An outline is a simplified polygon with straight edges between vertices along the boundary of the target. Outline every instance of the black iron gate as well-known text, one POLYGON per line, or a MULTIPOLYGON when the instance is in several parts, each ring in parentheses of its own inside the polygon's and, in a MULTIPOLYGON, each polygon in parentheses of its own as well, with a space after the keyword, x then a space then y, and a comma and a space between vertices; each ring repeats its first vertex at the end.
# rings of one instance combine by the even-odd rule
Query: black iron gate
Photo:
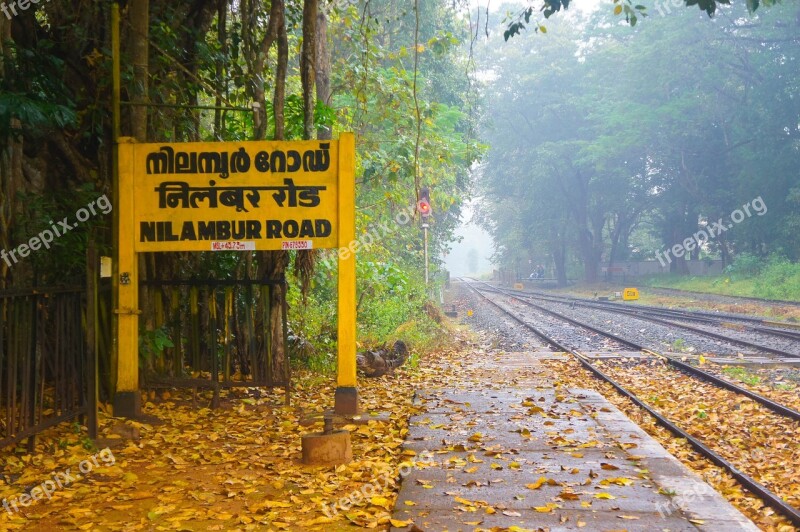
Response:
POLYGON ((89 427, 90 437, 96 437, 96 395, 94 342, 87 341, 94 333, 93 305, 87 305, 86 287, 58 288, 0 291, 0 448, 28 438, 28 448, 33 449, 35 435, 48 428, 82 415, 89 427))
POLYGON ((200 280, 150 280, 142 283, 154 308, 153 330, 141 333, 140 362, 143 367, 141 385, 145 388, 174 387, 211 388, 214 392, 212 406, 218 405, 219 389, 237 387, 284 387, 288 404, 290 389, 290 366, 288 357, 280 364, 274 359, 269 318, 274 290, 283 291, 283 341, 287 343, 285 281, 204 279, 200 280))

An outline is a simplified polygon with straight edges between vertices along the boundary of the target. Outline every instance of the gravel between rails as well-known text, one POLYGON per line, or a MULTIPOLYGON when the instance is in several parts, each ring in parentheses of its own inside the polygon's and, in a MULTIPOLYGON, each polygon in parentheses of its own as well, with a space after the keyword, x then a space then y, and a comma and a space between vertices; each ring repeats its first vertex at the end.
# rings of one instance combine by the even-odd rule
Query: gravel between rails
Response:
POLYGON ((473 326, 480 330, 490 333, 494 336, 497 347, 506 351, 543 350, 549 349, 548 345, 541 339, 521 327, 514 321, 490 305, 480 300, 479 296, 465 288, 451 301, 459 310, 459 316, 462 322, 473 326), (467 314, 472 311, 471 317, 467 314))
POLYGON ((699 323, 688 320, 669 319, 677 323, 685 323, 696 328, 728 336, 746 341, 763 345, 790 353, 795 354, 800 354, 800 340, 794 340, 756 331, 740 330, 736 328, 728 327, 723 328, 711 326, 707 324, 699 323))
POLYGON ((735 356, 739 354, 757 354, 763 356, 775 356, 768 353, 706 337, 688 330, 659 324, 631 316, 618 314, 608 311, 597 309, 570 308, 569 304, 546 302, 542 306, 612 333, 637 343, 655 351, 672 351, 679 347, 685 350, 713 354, 735 356))
POLYGON ((584 328, 574 325, 507 297, 485 292, 484 294, 503 308, 507 308, 513 313, 564 345, 582 351, 623 351, 630 350, 630 348, 604 336, 584 328))

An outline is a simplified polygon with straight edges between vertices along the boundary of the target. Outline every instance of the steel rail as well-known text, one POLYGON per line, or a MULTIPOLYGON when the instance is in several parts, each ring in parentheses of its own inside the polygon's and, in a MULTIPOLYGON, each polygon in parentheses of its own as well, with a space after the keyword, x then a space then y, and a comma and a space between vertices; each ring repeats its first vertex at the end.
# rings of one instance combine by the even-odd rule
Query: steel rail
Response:
MULTIPOLYGON (((483 294, 468 282, 467 286, 504 313, 562 351, 572 354, 581 364, 599 378, 610 384, 621 394, 626 397, 653 417, 660 424, 679 437, 684 439, 699 453, 729 473, 742 485, 747 489, 756 494, 770 506, 786 517, 796 526, 800 526, 800 511, 787 503, 777 495, 748 475, 737 468, 696 438, 673 423, 592 364, 580 353, 564 346, 533 326, 522 320, 483 294)), ((498 290, 492 290, 508 297, 515 298, 498 290)))
MULTIPOLYGON (((575 304, 582 306, 639 317, 646 320, 657 320, 659 316, 667 318, 666 322, 679 327, 687 328, 691 326, 673 322, 668 320, 670 319, 694 321, 718 326, 735 328, 740 327, 750 331, 774 336, 778 336, 800 342, 800 332, 788 331, 752 324, 753 323, 763 323, 759 321, 746 323, 748 324, 733 323, 724 319, 700 316, 696 316, 688 312, 673 310, 657 310, 633 308, 626 308, 618 306, 606 305, 599 302, 585 302, 576 300, 575 304)), ((728 336, 720 335, 734 342, 746 342, 728 336)), ((800 356, 780 350, 786 356, 796 358, 800 356)), ((759 349, 770 349, 758 343, 751 346, 760 346, 759 349)), ((543 297, 543 299, 558 302, 560 300, 543 297)), ((703 329, 692 329, 699 332, 703 329)), ((706 334, 715 334, 707 331, 706 334)))
MULTIPOLYGON (((573 303, 600 309, 610 309, 614 312, 636 315, 662 317, 706 323, 723 327, 729 326, 738 327, 743 327, 751 331, 775 336, 779 336, 800 342, 800 332, 778 329, 774 327, 784 327, 795 328, 796 324, 785 322, 777 322, 754 318, 726 314, 720 315, 709 313, 676 309, 661 308, 647 305, 639 305, 631 307, 608 301, 596 301, 577 298, 545 294, 535 292, 536 297, 547 300, 557 302, 573 303), (738 320, 747 324, 735 323, 730 320, 738 320)), ((533 297, 532 292, 512 291, 521 294, 525 297, 533 297)))
MULTIPOLYGON (((713 312, 698 310, 685 310, 669 309, 652 305, 637 304, 635 308, 640 309, 651 310, 655 312, 680 312, 693 317, 701 317, 718 320, 723 319, 743 321, 749 323, 764 325, 774 325, 792 328, 800 328, 800 324, 796 324, 785 322, 778 322, 724 312, 713 312)), ((547 294, 540 291, 534 291, 507 289, 508 291, 515 292, 529 296, 533 295, 556 300, 560 299, 571 302, 583 302, 617 308, 626 308, 626 304, 613 301, 606 301, 589 299, 580 297, 551 294, 547 294)))
MULTIPOLYGON (((705 336, 730 343, 770 353, 775 355, 792 358, 800 358, 800 354, 791 353, 783 350, 731 337, 682 323, 679 323, 641 313, 633 309, 618 308, 610 309, 605 305, 599 305, 595 302, 585 301, 576 299, 568 301, 574 304, 584 307, 600 309, 621 314, 630 315, 640 319, 667 326, 671 326, 681 328, 705 336)), ((569 304, 547 296, 536 295, 543 299, 552 301, 563 304, 569 304)), ((517 296, 492 286, 492 288, 506 294, 509 297, 514 297, 520 301, 524 301, 517 296)), ((791 332, 785 332, 792 340, 798 340, 791 332)), ((525 295, 524 298, 533 298, 529 295, 525 295)), ((542 310, 543 307, 536 306, 542 310)), ((694 319, 689 316, 688 319, 694 319)))
POLYGON ((776 402, 759 394, 685 363, 673 357, 662 354, 631 341, 622 338, 614 334, 574 320, 557 312, 549 310, 506 293, 492 286, 492 290, 549 314, 599 334, 607 336, 621 343, 628 345, 636 350, 651 354, 667 361, 670 365, 713 384, 745 396, 755 401, 776 413, 800 422, 800 412, 776 402))

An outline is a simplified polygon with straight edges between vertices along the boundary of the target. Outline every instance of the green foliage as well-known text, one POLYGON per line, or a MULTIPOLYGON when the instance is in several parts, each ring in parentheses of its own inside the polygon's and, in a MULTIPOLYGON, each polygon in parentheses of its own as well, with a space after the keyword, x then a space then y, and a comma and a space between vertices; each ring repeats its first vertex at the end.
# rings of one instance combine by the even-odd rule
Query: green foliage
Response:
POLYGON ((49 190, 43 194, 20 193, 20 202, 24 214, 17 218, 12 240, 18 245, 24 243, 44 230, 49 229, 65 217, 73 228, 69 231, 54 239, 49 249, 43 248, 24 259, 32 268, 30 269, 36 281, 42 284, 60 285, 85 282, 86 251, 91 231, 101 231, 111 227, 111 214, 103 215, 97 210, 97 215, 90 217, 87 221, 78 223, 74 213, 102 195, 90 182, 72 190, 53 193, 49 190))
POLYGON ((758 294, 762 297, 773 299, 800 300, 800 263, 793 263, 782 257, 774 256, 769 260, 759 276, 755 280, 754 286, 758 294))
MULTIPOLYGON (((636 26, 639 17, 644 17, 648 16, 646 6, 639 4, 634 4, 629 0, 614 0, 614 15, 619 15, 624 13, 626 22, 632 27, 636 26)), ((506 26, 503 36, 506 41, 518 34, 529 24, 531 16, 534 11, 534 7, 527 7, 514 17, 507 17, 506 26)), ((683 0, 686 7, 696 6, 710 17, 714 16, 719 5, 731 5, 731 0, 683 0)), ((570 4, 570 0, 543 0, 538 9, 547 19, 563 9, 567 10, 570 4)), ((755 13, 761 4, 760 0, 746 0, 746 7, 749 13, 755 13)), ((769 6, 776 4, 776 0, 765 0, 762 5, 769 6)), ((542 27, 538 26, 535 31, 540 31, 542 27)), ((546 33, 546 30, 541 32, 546 33)))
POLYGON ((723 271, 724 274, 731 275, 732 277, 745 278, 753 277, 759 274, 762 270, 765 263, 763 258, 750 253, 743 253, 738 255, 732 264, 728 265, 723 271))
POLYGON ((685 341, 684 339, 678 338, 671 343, 671 348, 672 350, 677 352, 681 352, 686 348, 685 341))
POLYGON ((728 376, 752 386, 760 384, 760 379, 758 376, 751 373, 745 368, 736 366, 730 366, 723 368, 722 373, 728 376))
MULTIPOLYGON (((527 8, 517 15, 516 17, 506 16, 507 27, 503 34, 504 40, 506 41, 518 34, 530 24, 530 20, 533 13, 533 8, 527 8)), ((545 0, 541 10, 547 19, 553 14, 561 10, 561 8, 567 9, 569 4, 569 0, 545 0)), ((534 33, 538 32, 547 33, 546 27, 537 23, 534 27, 534 33)))
MULTIPOLYGON (((286 97, 285 116, 285 134, 287 140, 298 140, 303 138, 304 128, 304 116, 305 116, 302 96, 297 94, 292 94, 286 97)), ((315 106, 315 123, 317 126, 332 127, 336 121, 335 111, 317 99, 315 106)), ((271 125, 274 129, 274 116, 270 114, 271 125)))
POLYGON ((78 438, 80 444, 82 448, 89 452, 93 452, 98 451, 95 442, 83 431, 83 427, 77 422, 73 422, 71 426, 72 427, 72 431, 78 438))
POLYGON ((28 48, 19 46, 11 42, 6 43, 8 56, 16 60, 4 61, 5 74, 0 80, 0 140, 12 135, 20 135, 24 132, 36 138, 41 138, 54 128, 61 129, 76 125, 77 119, 75 105, 70 96, 70 91, 64 83, 63 76, 66 64, 52 52, 55 43, 47 39, 39 39, 34 46, 28 48), (22 129, 14 129, 11 118, 19 120, 22 129))
POLYGON ((165 349, 174 347, 174 344, 170 338, 170 332, 166 325, 154 330, 141 330, 139 336, 139 353, 141 362, 147 364, 156 359, 162 356, 165 349))
MULTIPOLYGON (((477 139, 479 99, 466 47, 471 35, 454 3, 440 0, 419 3, 419 40, 414 39, 417 14, 405 4, 383 0, 357 1, 329 6, 332 103, 316 102, 315 126, 332 128, 334 139, 341 130, 357 132, 357 225, 359 232, 382 225, 391 229, 369 249, 359 250, 360 339, 364 342, 384 342, 401 333, 416 343, 435 337, 439 328, 425 310, 428 296, 422 282, 423 263, 422 236, 417 220, 396 223, 397 214, 415 204, 420 186, 431 187, 434 212, 431 221, 430 244, 432 275, 439 274, 439 260, 459 222, 461 205, 471 194, 471 168, 484 149, 477 139)), ((40 162, 52 157, 53 165, 81 166, 80 172, 69 170, 52 178, 56 185, 52 198, 29 197, 15 236, 23 240, 38 232, 57 212, 59 220, 92 199, 68 195, 77 177, 107 179, 110 77, 107 5, 88 3, 85 9, 40 12, 24 47, 5 47, 4 76, 0 83, 0 127, 7 127, 12 116, 23 121, 24 148, 42 159, 27 166, 38 171, 40 162), (72 128, 59 144, 39 142, 53 128, 72 128)), ((267 137, 274 128, 275 48, 262 57, 258 45, 265 36, 268 3, 249 3, 249 14, 236 3, 190 6, 173 2, 150 2, 150 49, 147 132, 150 142, 251 139, 255 128, 250 110, 255 86, 267 94, 267 137), (227 110, 193 109, 197 106, 223 106, 227 110), (218 6, 228 9, 225 23, 218 13, 218 6), (263 72, 251 72, 258 63, 266 65, 263 72)), ((313 368, 330 369, 335 346, 336 287, 333 272, 321 266, 305 306, 296 287, 290 293, 292 329, 314 347, 297 355, 313 368)), ((288 59, 285 111, 287 139, 303 137, 303 110, 298 55, 301 39, 302 3, 287 3, 288 59)), ((204 253, 169 257, 169 274, 186 277, 194 275, 223 279, 238 276, 244 271, 244 253, 204 253)), ((57 242, 58 248, 35 257, 37 271, 81 278, 87 232, 75 230, 57 242)), ((160 331, 144 333, 140 341, 144 362, 168 347, 160 331)), ((124 102, 134 98, 134 68, 129 57, 123 57, 122 84, 124 102)), ((132 107, 124 106, 122 120, 124 133, 128 134, 132 107)), ((15 34, 24 27, 14 20, 15 34)))
MULTIPOLYGON (((365 260, 357 263, 358 339, 359 345, 366 347, 389 344, 398 339, 405 341, 410 346, 424 350, 435 342, 442 332, 441 327, 427 311, 428 301, 425 288, 421 280, 410 275, 398 264, 390 262, 384 263, 365 260)), ((323 263, 318 266, 307 301, 303 304, 296 278, 292 280, 292 288, 289 295, 290 311, 290 326, 294 334, 308 342, 311 347, 304 353, 295 353, 295 362, 317 371, 328 373, 335 371, 336 349, 336 283, 336 268, 323 263)))
MULTIPOLYGON (((717 276, 688 277, 679 275, 663 275, 653 276, 643 279, 643 284, 656 287, 661 286, 686 290, 714 293, 728 295, 800 301, 800 263, 792 262, 781 256, 777 255, 771 257, 759 259, 761 266, 758 273, 743 275, 725 274, 717 276)), ((752 264, 751 259, 746 257, 743 261, 743 265, 752 264)))
POLYGON ((74 124, 77 119, 74 110, 67 106, 33 98, 29 95, 7 92, 0 92, 0 138, 6 138, 12 135, 20 135, 21 131, 11 128, 11 118, 17 119, 36 136, 40 136, 47 130, 51 128, 64 128, 74 124))
MULTIPOLYGON (((682 8, 665 17, 651 17, 646 27, 633 32, 614 22, 609 12, 596 12, 576 22, 553 16, 548 39, 518 39, 507 42, 494 34, 479 57, 494 78, 487 88, 488 113, 493 119, 482 130, 491 147, 484 162, 479 219, 496 241, 495 259, 507 270, 520 270, 521 264, 545 262, 564 272, 580 262, 589 281, 600 262, 649 259, 718 221, 731 222, 730 215, 757 197, 770 209, 747 216, 691 252, 691 259, 780 253, 794 261, 800 260, 800 194, 796 180, 800 172, 796 140, 792 134, 777 138, 765 131, 795 131, 792 119, 800 110, 795 75, 800 55, 795 26, 790 29, 781 22, 796 18, 796 6, 776 6, 759 14, 759 24, 741 24, 748 14, 740 4, 725 10, 729 16, 712 21, 682 8), (733 45, 740 52, 744 67, 721 59, 733 45), (687 45, 700 39, 703 47, 687 45)), ((630 18, 644 7, 618 0, 615 11, 630 18)), ((682 274, 682 261, 671 260, 671 271, 682 274)), ((745 274, 732 271, 726 278, 736 281, 745 274)), ((705 10, 712 3, 692 2, 705 10)))

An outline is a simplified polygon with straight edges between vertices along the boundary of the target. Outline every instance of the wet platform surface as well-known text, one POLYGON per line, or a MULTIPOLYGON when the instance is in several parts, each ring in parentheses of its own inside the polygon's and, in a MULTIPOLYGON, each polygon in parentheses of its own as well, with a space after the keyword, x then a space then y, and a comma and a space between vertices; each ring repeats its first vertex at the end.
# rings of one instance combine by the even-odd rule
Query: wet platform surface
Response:
POLYGON ((403 480, 393 516, 395 520, 410 521, 420 530, 467 530, 516 527, 527 530, 759 530, 750 521, 598 393, 589 390, 552 388, 546 371, 539 365, 537 353, 503 353, 500 360, 487 358, 474 363, 475 372, 464 376, 464 381, 436 390, 421 391, 418 398, 427 411, 412 418, 405 447, 421 458, 403 480))

